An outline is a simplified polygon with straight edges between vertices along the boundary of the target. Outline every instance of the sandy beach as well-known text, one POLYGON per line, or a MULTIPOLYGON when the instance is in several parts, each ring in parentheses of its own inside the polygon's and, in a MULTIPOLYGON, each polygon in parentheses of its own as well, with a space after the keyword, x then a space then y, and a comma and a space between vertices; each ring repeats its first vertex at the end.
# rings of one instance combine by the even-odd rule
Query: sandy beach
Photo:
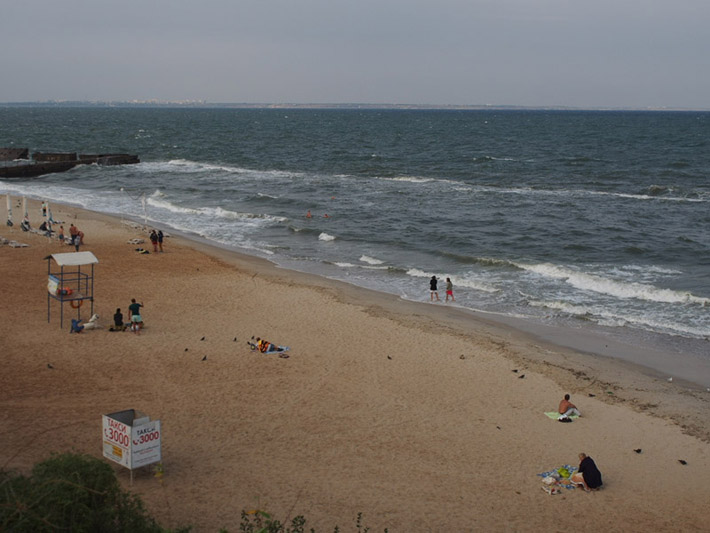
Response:
MULTIPOLYGON (((75 224, 86 234, 83 250, 96 254, 95 308, 103 328, 70 336, 67 320, 73 311, 66 305, 64 329, 59 326, 59 303, 51 302, 51 323, 47 321, 47 255, 74 250, 51 239, 2 225, 0 236, 29 244, 25 249, 0 246, 1 400, 0 465, 24 472, 53 452, 75 451, 101 457, 101 414, 134 408, 162 421, 164 476, 155 477, 151 468, 136 471, 132 487, 164 527, 193 525, 195 532, 238 531, 241 510, 262 509, 284 521, 302 513, 316 531, 352 531, 359 511, 372 531, 408 532, 507 531, 706 531, 710 488, 704 476, 710 469, 710 393, 704 387, 673 380, 628 363, 545 343, 533 335, 444 304, 423 304, 276 267, 265 261, 175 235, 166 238, 165 253, 153 253, 145 231, 114 218, 53 203, 54 218, 75 224), (577 465, 580 451, 595 459, 604 477, 604 489, 589 494, 577 489, 550 496, 541 490, 540 473, 566 464, 577 465), (132 297, 145 304, 143 333, 108 332, 116 307, 126 311, 132 297), (568 392, 584 416, 567 425, 545 417, 568 392), (246 342, 253 335, 290 347, 289 358, 251 352, 246 342), (127 243, 136 238, 147 239, 141 246, 127 243), (151 250, 151 254, 136 253, 137 246, 151 250)), ((129 471, 114 466, 123 486, 129 487, 129 471)), ((0 203, 0 220, 6 220, 5 202, 0 203)), ((32 201, 31 213, 39 213, 39 203, 32 201)))

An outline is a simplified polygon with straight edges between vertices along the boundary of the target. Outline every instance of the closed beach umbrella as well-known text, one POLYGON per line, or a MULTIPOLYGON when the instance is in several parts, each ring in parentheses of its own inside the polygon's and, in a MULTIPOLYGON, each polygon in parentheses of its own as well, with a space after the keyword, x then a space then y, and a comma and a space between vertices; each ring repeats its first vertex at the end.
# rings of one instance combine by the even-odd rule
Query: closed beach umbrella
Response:
POLYGON ((8 227, 13 225, 12 220, 12 215, 11 198, 10 194, 6 194, 7 204, 7 223, 8 227))
POLYGON ((28 218, 27 201, 26 197, 23 197, 23 216, 24 218, 28 218))

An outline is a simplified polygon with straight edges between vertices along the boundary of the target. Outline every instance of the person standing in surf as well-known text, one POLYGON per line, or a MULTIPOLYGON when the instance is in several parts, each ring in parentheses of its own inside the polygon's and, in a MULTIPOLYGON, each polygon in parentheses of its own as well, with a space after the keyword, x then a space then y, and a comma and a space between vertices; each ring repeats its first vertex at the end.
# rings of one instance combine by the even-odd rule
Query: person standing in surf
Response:
POLYGON ((430 280, 430 298, 433 302, 435 298, 437 301, 441 301, 440 300, 438 293, 437 283, 438 281, 435 275, 430 280))
POLYGON ((446 296, 445 300, 448 302, 450 296, 452 301, 456 301, 455 300, 453 293, 453 285, 449 277, 447 277, 446 280, 446 296))

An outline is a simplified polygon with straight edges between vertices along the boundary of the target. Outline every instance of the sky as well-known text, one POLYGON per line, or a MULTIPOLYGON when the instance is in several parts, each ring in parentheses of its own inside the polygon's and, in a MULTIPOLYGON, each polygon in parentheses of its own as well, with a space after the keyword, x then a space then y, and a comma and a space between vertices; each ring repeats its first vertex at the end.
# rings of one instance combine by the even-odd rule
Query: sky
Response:
POLYGON ((112 101, 150 100, 171 101, 202 100, 212 103, 352 103, 377 104, 565 106, 588 108, 710 108, 710 0, 199 0, 0 0, 0 102, 63 100, 112 101))

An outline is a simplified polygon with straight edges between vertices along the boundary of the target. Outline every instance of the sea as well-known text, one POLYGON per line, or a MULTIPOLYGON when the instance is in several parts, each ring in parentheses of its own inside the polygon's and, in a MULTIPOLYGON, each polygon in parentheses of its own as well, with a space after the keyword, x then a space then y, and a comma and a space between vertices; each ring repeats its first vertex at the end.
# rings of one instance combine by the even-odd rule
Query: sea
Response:
POLYGON ((708 362, 710 355, 710 111, 599 111, 488 109, 481 110, 98 107, 0 107, 0 146, 43 151, 137 154, 140 164, 120 166, 81 165, 70 171, 31 179, 0 180, 0 193, 59 202, 143 222, 167 232, 179 232, 265 259, 285 268, 311 273, 430 305, 429 279, 436 275, 443 290, 446 277, 452 280, 456 301, 434 303, 499 317, 622 339, 634 346, 662 347, 672 357, 683 355, 708 362))

